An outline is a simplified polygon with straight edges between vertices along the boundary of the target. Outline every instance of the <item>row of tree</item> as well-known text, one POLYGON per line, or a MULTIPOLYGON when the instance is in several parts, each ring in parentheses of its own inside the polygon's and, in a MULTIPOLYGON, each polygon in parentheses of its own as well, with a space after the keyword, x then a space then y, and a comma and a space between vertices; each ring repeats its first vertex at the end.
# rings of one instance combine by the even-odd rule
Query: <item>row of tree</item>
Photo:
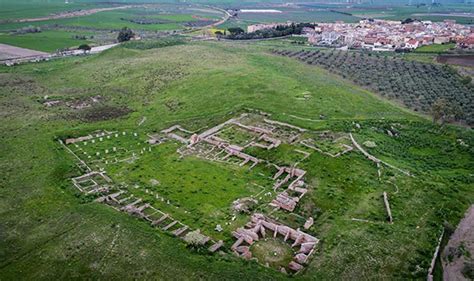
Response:
POLYGON ((292 35, 296 35, 301 34, 305 27, 314 28, 315 25, 311 23, 294 23, 287 25, 279 25, 273 28, 264 29, 249 33, 244 32, 244 30, 240 28, 228 28, 229 34, 225 36, 226 39, 237 40, 262 39, 269 38, 282 37, 292 35))
POLYGON ((318 65, 371 90, 375 91, 388 98, 395 99, 416 111, 431 113, 436 120, 443 121, 453 120, 462 121, 474 126, 474 88, 470 81, 458 75, 456 71, 449 67, 427 63, 405 60, 395 57, 384 56, 371 53, 367 53, 340 51, 302 51, 276 51, 278 54, 296 58, 309 64, 318 65))

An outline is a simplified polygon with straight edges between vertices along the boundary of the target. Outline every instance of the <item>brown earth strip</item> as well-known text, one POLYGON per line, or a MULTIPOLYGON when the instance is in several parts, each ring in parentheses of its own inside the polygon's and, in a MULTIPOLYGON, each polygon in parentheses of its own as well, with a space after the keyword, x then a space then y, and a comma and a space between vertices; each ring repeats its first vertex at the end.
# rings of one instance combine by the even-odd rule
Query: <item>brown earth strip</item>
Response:
POLYGON ((30 57, 37 56, 47 55, 47 53, 33 50, 24 48, 17 47, 9 45, 4 44, 0 44, 0 60, 2 60, 16 58, 30 57))
POLYGON ((464 218, 460 222, 455 231, 452 235, 442 254, 443 268, 443 280, 472 280, 474 276, 474 205, 471 205, 467 211, 464 218))

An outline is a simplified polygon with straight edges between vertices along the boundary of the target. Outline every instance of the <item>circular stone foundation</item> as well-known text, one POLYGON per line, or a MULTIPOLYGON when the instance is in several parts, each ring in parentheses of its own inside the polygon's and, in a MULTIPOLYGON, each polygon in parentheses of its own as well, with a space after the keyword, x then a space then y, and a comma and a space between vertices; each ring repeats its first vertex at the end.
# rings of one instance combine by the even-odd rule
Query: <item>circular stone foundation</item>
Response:
POLYGON ((268 265, 271 267, 278 269, 281 267, 287 268, 289 263, 292 261, 294 254, 293 250, 289 244, 278 238, 267 238, 255 242, 250 249, 254 258, 258 259, 258 262, 264 265, 268 265))

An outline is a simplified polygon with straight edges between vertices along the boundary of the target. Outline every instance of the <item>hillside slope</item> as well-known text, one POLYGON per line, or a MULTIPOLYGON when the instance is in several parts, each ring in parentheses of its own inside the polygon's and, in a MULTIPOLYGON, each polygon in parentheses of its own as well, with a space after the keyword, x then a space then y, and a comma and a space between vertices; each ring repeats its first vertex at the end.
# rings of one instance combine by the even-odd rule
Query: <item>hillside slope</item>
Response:
POLYGON ((272 113, 272 118, 314 130, 353 133, 360 143, 370 140, 377 144, 368 151, 383 160, 413 173, 416 177, 405 177, 393 171, 384 172, 383 181, 377 180, 377 167, 360 153, 354 152, 339 158, 332 158, 316 153, 301 163, 313 188, 303 204, 317 215, 314 228, 321 244, 307 268, 296 279, 391 279, 424 278, 443 223, 456 224, 474 197, 472 171, 474 164, 474 133, 463 129, 447 127, 441 128, 418 116, 323 70, 288 58, 273 56, 264 49, 221 43, 197 43, 142 51, 117 47, 97 56, 70 58, 9 68, 0 68, 0 114, 1 118, 0 163, 3 172, 0 178, 0 279, 51 279, 55 278, 106 279, 155 279, 266 280, 286 279, 285 275, 251 261, 246 262, 230 254, 202 254, 186 248, 183 243, 137 219, 97 203, 77 192, 69 180, 79 172, 73 158, 58 145, 57 137, 77 136, 97 130, 132 130, 143 133, 155 132, 178 123, 193 130, 213 126, 250 108, 272 113), (380 197, 383 191, 389 191, 395 224, 385 223, 385 211, 380 197), (397 131, 397 137, 388 135, 387 130, 397 131))

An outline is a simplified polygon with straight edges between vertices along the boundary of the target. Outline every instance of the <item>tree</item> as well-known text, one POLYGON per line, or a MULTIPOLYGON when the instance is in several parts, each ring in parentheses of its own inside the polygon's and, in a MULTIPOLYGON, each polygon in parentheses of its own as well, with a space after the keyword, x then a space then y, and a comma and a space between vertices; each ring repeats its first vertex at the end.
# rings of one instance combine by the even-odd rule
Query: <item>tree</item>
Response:
POLYGON ((470 84, 472 81, 473 80, 471 76, 465 76, 461 78, 461 83, 463 83, 465 85, 470 85, 470 84))
POLYGON ((464 113, 460 105, 456 103, 452 104, 442 98, 438 98, 433 104, 431 108, 431 112, 433 116, 433 123, 440 121, 442 126, 446 121, 458 121, 464 117, 464 113))
POLYGON ((85 53, 91 50, 91 47, 87 44, 83 44, 78 47, 79 50, 83 50, 84 54, 85 53))
POLYGON ((134 35, 133 31, 129 28, 127 27, 123 27, 120 31, 118 35, 117 39, 119 42, 123 42, 131 40, 134 36, 134 35))
POLYGON ((242 28, 238 27, 230 27, 232 28, 228 28, 228 31, 232 34, 241 34, 245 32, 242 28))

